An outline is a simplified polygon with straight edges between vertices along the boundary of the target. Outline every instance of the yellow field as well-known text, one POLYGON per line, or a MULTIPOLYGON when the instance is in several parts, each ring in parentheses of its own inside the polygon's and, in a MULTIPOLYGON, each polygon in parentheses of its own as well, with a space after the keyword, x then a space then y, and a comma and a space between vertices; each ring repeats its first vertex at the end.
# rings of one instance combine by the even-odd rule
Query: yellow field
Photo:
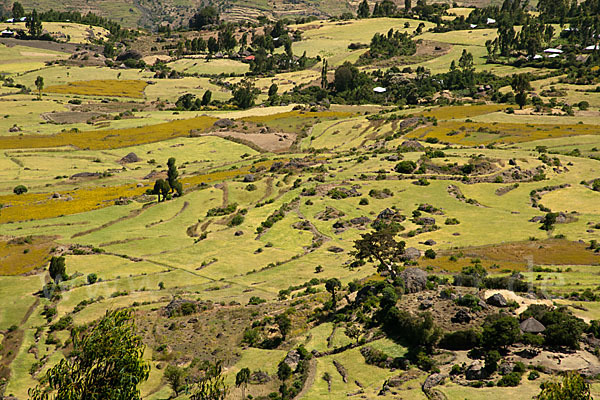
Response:
MULTIPOLYGON (((52 198, 52 193, 27 193, 20 195, 8 195, 0 196, 0 204, 4 205, 0 212, 0 223, 47 219, 89 211, 114 205, 114 201, 122 197, 132 197, 142 195, 151 186, 152 182, 140 187, 134 184, 106 187, 82 188, 82 189, 60 192, 60 199, 52 198)), ((185 188, 202 183, 211 183, 233 178, 250 172, 250 165, 238 168, 198 175, 180 179, 185 188)), ((263 166, 267 168, 274 164, 272 160, 255 164, 256 167, 263 166)))
POLYGON ((73 82, 63 85, 56 85, 47 87, 44 92, 48 93, 69 94, 89 96, 106 96, 119 97, 144 98, 144 90, 149 83, 139 80, 90 80, 88 81, 79 81, 73 82))
MULTIPOLYGON (((44 31, 55 37, 58 41, 72 43, 89 43, 94 39, 98 39, 103 40, 107 39, 110 33, 107 29, 101 27, 84 25, 80 24, 65 22, 43 22, 42 26, 44 31)), ((11 23, 8 27, 14 30, 19 29, 26 30, 25 22, 11 23)))
POLYGON ((440 141, 471 146, 475 145, 495 143, 518 143, 544 139, 582 135, 596 135, 600 133, 596 125, 550 125, 538 126, 513 123, 489 123, 454 121, 441 121, 437 126, 427 126, 410 132, 406 137, 417 139, 436 138, 440 141))
POLYGON ((32 135, 12 137, 0 137, 0 149, 15 149, 48 148, 66 146, 74 146, 78 148, 94 150, 122 148, 147 143, 151 143, 188 135, 191 130, 203 131, 209 128, 218 119, 211 117, 202 116, 196 118, 180 120, 144 127, 97 131, 68 131, 60 132, 54 135, 32 135))
POLYGON ((48 260, 51 248, 53 244, 51 238, 41 237, 37 237, 24 240, 18 240, 0 241, 0 275, 19 275, 31 271, 48 260))

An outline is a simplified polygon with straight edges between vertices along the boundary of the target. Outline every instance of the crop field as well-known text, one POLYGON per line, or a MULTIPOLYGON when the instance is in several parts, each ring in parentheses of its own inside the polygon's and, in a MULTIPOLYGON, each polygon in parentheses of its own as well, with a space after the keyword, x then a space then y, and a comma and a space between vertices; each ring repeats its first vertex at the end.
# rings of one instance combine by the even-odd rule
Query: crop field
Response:
POLYGON ((249 65, 239 61, 224 59, 216 59, 208 60, 197 58, 186 59, 181 59, 168 64, 173 70, 194 74, 212 74, 216 75, 223 74, 243 74, 249 71, 249 65))
POLYGON ((88 81, 80 81, 70 82, 65 85, 55 85, 46 87, 44 92, 63 94, 70 94, 86 96, 98 96, 121 97, 143 98, 144 89, 147 87, 148 83, 144 81, 134 80, 92 80, 88 81))
MULTIPOLYGON (((103 28, 94 26, 87 26, 75 23, 61 22, 44 22, 43 27, 44 31, 64 42, 71 43, 76 43, 80 44, 89 43, 95 40, 103 40, 107 39, 109 35, 109 31, 103 28)), ((9 23, 8 28, 16 30, 26 30, 25 22, 9 23)))
POLYGON ((45 66, 47 61, 53 61, 68 58, 69 54, 50 50, 43 50, 24 45, 12 46, 10 47, 4 44, 0 44, 0 73, 8 73, 13 74, 18 73, 22 73, 27 71, 40 69, 45 66))

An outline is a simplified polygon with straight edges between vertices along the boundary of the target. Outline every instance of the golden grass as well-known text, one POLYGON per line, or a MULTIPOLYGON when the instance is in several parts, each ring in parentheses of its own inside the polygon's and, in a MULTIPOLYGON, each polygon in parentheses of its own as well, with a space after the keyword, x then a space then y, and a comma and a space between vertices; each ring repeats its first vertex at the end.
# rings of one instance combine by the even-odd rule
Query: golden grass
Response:
POLYGON ((51 135, 40 135, 8 136, 0 137, 0 149, 16 149, 49 148, 67 146, 73 146, 81 149, 100 150, 122 148, 141 144, 152 143, 189 135, 190 131, 194 130, 202 132, 210 128, 217 118, 202 116, 196 118, 170 121, 165 123, 142 127, 96 131, 85 131, 81 132, 71 131, 66 131, 51 135))
POLYGON ((5 240, 0 240, 0 275, 19 275, 31 271, 44 265, 49 260, 51 248, 53 247, 52 239, 47 237, 33 237, 26 240, 13 239, 5 240))
POLYGON ((439 120, 459 119, 473 117, 494 112, 500 111, 506 108, 505 106, 496 104, 484 104, 482 105, 472 105, 450 106, 436 108, 424 111, 418 114, 419 115, 427 117, 434 117, 439 120))
POLYGON ((48 93, 69 94, 91 96, 100 96, 121 97, 140 98, 144 98, 144 90, 149 83, 141 80, 90 80, 88 81, 78 81, 72 82, 62 85, 55 85, 47 87, 44 92, 48 93))
POLYGON ((597 126, 580 124, 574 125, 535 125, 512 123, 487 123, 450 120, 440 122, 435 126, 425 126, 409 133, 405 137, 418 139, 437 138, 439 141, 472 146, 482 144, 499 143, 511 144, 544 139, 584 135, 596 135, 600 133, 597 126))
POLYGON ((586 243, 570 241, 562 239, 548 239, 541 241, 531 241, 508 243, 461 249, 462 253, 467 257, 476 257, 495 262, 526 263, 531 263, 537 265, 597 265, 600 261, 600 255, 587 249, 586 243))
MULTIPOLYGON (((153 181, 144 186, 139 187, 135 184, 105 187, 84 188, 70 191, 60 192, 60 199, 52 198, 52 193, 27 193, 20 195, 10 195, 0 196, 0 204, 5 205, 0 211, 0 223, 15 222, 53 218, 85 212, 114 205, 114 201, 122 197, 129 198, 142 195, 150 188, 153 181)), ((211 183, 233 178, 237 176, 249 173, 252 166, 248 165, 236 169, 219 171, 182 178, 181 181, 185 188, 202 183, 211 183)), ((280 159, 266 161, 254 164, 258 167, 263 166, 268 168, 276 161, 289 161, 280 159)))
POLYGON ((61 192, 61 198, 53 199, 51 193, 28 193, 20 195, 10 195, 0 196, 0 203, 4 205, 0 212, 0 223, 44 219, 79 213, 113 205, 115 200, 121 197, 128 197, 140 195, 145 192, 146 187, 138 188, 133 184, 121 186, 90 188, 61 192), (71 200, 67 200, 70 196, 71 200))
POLYGON ((335 111, 313 112, 307 112, 296 110, 292 111, 275 114, 263 115, 258 115, 246 117, 242 118, 242 120, 250 122, 259 123, 267 123, 276 120, 290 118, 294 118, 294 117, 303 119, 316 118, 336 118, 349 117, 355 114, 348 112, 335 111))

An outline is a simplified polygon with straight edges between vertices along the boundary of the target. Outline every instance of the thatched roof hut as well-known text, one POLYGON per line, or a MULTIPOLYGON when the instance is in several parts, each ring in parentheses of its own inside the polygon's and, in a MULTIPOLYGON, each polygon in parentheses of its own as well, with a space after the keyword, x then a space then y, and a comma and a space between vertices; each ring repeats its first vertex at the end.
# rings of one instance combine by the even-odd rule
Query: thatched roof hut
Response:
POLYGON ((536 334, 545 331, 545 329, 544 325, 532 317, 531 317, 521 322, 520 327, 521 331, 525 333, 534 333, 536 334))

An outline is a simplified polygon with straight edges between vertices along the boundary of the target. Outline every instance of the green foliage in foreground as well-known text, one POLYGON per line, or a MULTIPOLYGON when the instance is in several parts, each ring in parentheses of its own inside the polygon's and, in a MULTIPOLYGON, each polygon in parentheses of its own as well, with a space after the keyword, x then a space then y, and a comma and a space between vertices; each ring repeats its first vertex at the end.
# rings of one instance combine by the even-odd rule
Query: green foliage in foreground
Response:
POLYGON ((133 400, 142 399, 137 385, 149 378, 150 365, 143 360, 144 345, 140 336, 136 335, 132 310, 109 311, 95 326, 74 328, 71 333, 73 351, 46 373, 39 385, 29 391, 30 400, 73 400, 77 399, 100 400, 108 399, 121 400, 133 400))
POLYGON ((570 372, 563 378, 562 382, 547 382, 542 385, 542 390, 537 400, 588 400, 592 399, 590 392, 590 385, 584 381, 582 377, 577 372, 570 372))

